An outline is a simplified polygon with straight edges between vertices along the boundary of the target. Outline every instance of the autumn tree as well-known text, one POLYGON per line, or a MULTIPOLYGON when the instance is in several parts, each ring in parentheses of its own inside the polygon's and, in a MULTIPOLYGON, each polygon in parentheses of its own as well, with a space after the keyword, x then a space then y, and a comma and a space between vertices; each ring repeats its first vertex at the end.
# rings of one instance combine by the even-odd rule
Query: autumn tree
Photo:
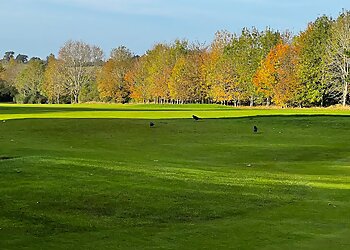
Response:
POLYGON ((13 58, 10 59, 10 60, 3 65, 4 69, 5 69, 3 73, 2 74, 2 79, 4 80, 10 85, 14 86, 16 78, 17 78, 18 74, 22 71, 25 66, 24 64, 20 63, 19 63, 13 58))
POLYGON ((205 81, 209 90, 209 97, 216 102, 220 102, 224 104, 235 98, 233 92, 235 86, 236 80, 236 76, 234 68, 232 64, 233 61, 232 58, 225 53, 225 49, 231 44, 233 39, 234 39, 234 35, 229 32, 224 30, 225 31, 219 31, 215 34, 215 38, 205 59, 204 64, 205 77, 205 81))
POLYGON ((227 31, 218 31, 213 42, 208 47, 202 44, 190 43, 186 40, 176 40, 171 43, 157 43, 141 57, 135 56, 124 46, 113 49, 107 62, 103 62, 103 52, 99 47, 76 41, 68 41, 60 50, 57 59, 51 55, 45 63, 39 58, 32 57, 28 62, 28 56, 8 51, 0 61, 0 101, 11 100, 15 95, 18 102, 41 102, 44 94, 50 103, 71 103, 95 101, 120 102, 124 103, 130 101, 141 102, 164 103, 215 102, 227 105, 242 105, 273 104, 283 106, 324 106, 339 103, 343 105, 349 104, 350 58, 350 12, 344 10, 337 19, 333 20, 325 16, 321 16, 308 25, 307 29, 296 36, 288 31, 280 32, 268 28, 262 31, 255 28, 243 28, 239 34, 233 34, 227 31))
POLYGON ((169 89, 171 98, 177 102, 175 103, 198 102, 203 102, 209 95, 209 91, 206 86, 203 67, 206 53, 206 48, 199 44, 193 44, 188 53, 184 55, 177 59, 175 64, 172 70, 171 75, 169 81, 169 89))
POLYGON ((146 80, 148 73, 146 65, 147 63, 147 57, 143 56, 142 56, 135 61, 134 65, 131 70, 128 71, 125 76, 125 79, 128 85, 128 87, 130 91, 130 97, 136 101, 139 102, 149 102, 152 97, 151 95, 150 88, 146 80))
POLYGON ((187 54, 188 50, 188 42, 177 40, 172 44, 157 44, 137 61, 133 68, 127 73, 126 78, 129 84, 131 93, 131 97, 147 102, 152 100, 156 103, 163 103, 169 101, 172 97, 170 94, 171 83, 170 82, 172 71, 178 59, 187 54))
POLYGON ((171 62, 168 66, 171 71, 169 73, 169 77, 167 81, 167 86, 169 93, 169 98, 171 102, 175 102, 179 103, 181 98, 185 97, 183 95, 180 99, 180 89, 184 86, 180 86, 184 84, 182 84, 176 79, 178 78, 186 58, 190 52, 189 43, 187 40, 175 40, 175 41, 171 46, 170 55, 171 53, 171 62))
POLYGON ((55 103, 59 104, 69 95, 67 82, 63 75, 65 75, 63 71, 64 69, 62 62, 56 59, 54 55, 50 55, 47 60, 47 64, 46 69, 44 75, 44 79, 42 87, 42 90, 45 95, 50 103, 55 103))
POLYGON ((330 38, 326 48, 326 59, 327 63, 328 71, 330 75, 330 80, 334 84, 341 94, 341 103, 344 107, 346 105, 349 91, 350 73, 350 11, 344 11, 333 24, 331 30, 331 38, 330 38))
POLYGON ((168 83, 172 69, 173 65, 173 60, 171 52, 171 47, 166 44, 156 44, 153 49, 148 51, 146 55, 147 57, 147 69, 148 75, 146 79, 145 79, 150 88, 150 91, 155 103, 163 102, 165 100, 169 99, 169 94, 168 83))
POLYGON ((128 96, 128 91, 127 84, 125 84, 125 74, 128 72, 126 71, 124 75, 120 70, 122 70, 118 66, 116 61, 110 59, 104 65, 97 79, 98 88, 99 94, 102 100, 108 101, 112 101, 118 103, 124 102, 128 96))
POLYGON ((97 66, 100 66, 102 64, 104 56, 102 49, 94 45, 90 45, 86 43, 78 41, 69 41, 64 44, 64 46, 60 49, 58 59, 62 61, 64 69, 64 79, 67 81, 72 98, 72 102, 78 103, 79 97, 80 92, 84 85, 91 84, 96 76, 96 72, 97 66))
POLYGON ((124 46, 121 46, 112 50, 110 58, 103 66, 98 76, 97 81, 98 90, 101 98, 106 101, 121 102, 123 103, 128 101, 130 92, 129 87, 125 78, 126 74, 130 71, 133 65, 134 61, 134 56, 132 52, 124 46))
POLYGON ((255 28, 250 29, 244 28, 239 36, 236 35, 229 46, 225 49, 225 53, 232 58, 233 62, 232 63, 236 76, 235 87, 234 87, 236 94, 235 98, 238 103, 242 101, 249 102, 250 106, 253 106, 257 93, 253 81, 254 76, 261 62, 275 45, 277 44, 280 39, 280 33, 267 29, 263 32, 260 32, 255 28))
POLYGON ((296 96, 299 89, 299 85, 295 73, 297 61, 297 55, 295 47, 292 45, 281 42, 272 49, 257 71, 253 81, 259 92, 264 94, 267 100, 267 106, 272 99, 272 102, 277 105, 282 106, 294 105, 296 96))
POLYGON ((277 78, 276 80, 275 55, 274 50, 271 50, 271 51, 267 56, 265 60, 263 61, 255 74, 253 81, 254 84, 257 89, 257 92, 261 94, 266 100, 266 105, 269 106, 271 102, 271 98, 273 97, 274 93, 274 87, 276 84, 277 78))
POLYGON ((0 64, 0 80, 3 81, 3 74, 5 71, 5 69, 1 63, 0 64))
MULTIPOLYGON (((155 45, 152 49, 147 51, 138 62, 134 71, 132 74, 134 79, 138 79, 138 82, 134 82, 135 86, 134 90, 138 89, 141 90, 137 86, 142 87, 143 89, 147 88, 147 95, 149 100, 152 99, 156 103, 162 103, 169 99, 168 81, 170 77, 170 73, 172 69, 174 62, 171 47, 170 45, 160 43, 155 45)), ((146 91, 141 91, 144 93, 146 91)))
POLYGON ((0 74, 1 86, 0 90, 1 98, 5 101, 13 101, 18 92, 15 86, 15 82, 17 77, 21 71, 22 71, 25 66, 24 64, 20 63, 17 62, 14 58, 14 52, 6 52, 4 58, 7 58, 3 60, 2 59, 1 68, 2 68, 0 74))
POLYGON ((178 58, 174 67, 172 70, 170 80, 169 78, 169 83, 170 97, 178 103, 183 102, 183 100, 189 99, 191 84, 191 83, 187 81, 186 77, 187 71, 187 64, 186 58, 187 57, 183 56, 179 58, 178 58))

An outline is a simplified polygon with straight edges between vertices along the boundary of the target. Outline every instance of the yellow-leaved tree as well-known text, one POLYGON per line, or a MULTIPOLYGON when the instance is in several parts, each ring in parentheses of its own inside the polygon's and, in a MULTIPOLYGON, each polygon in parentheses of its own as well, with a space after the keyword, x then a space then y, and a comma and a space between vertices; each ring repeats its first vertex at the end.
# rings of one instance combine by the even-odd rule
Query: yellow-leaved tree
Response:
POLYGON ((48 56, 47 65, 44 75, 44 79, 42 87, 42 90, 48 99, 49 103, 54 103, 58 104, 62 102, 69 94, 67 83, 68 82, 64 79, 64 75, 62 72, 63 69, 62 62, 58 60, 53 55, 48 56))

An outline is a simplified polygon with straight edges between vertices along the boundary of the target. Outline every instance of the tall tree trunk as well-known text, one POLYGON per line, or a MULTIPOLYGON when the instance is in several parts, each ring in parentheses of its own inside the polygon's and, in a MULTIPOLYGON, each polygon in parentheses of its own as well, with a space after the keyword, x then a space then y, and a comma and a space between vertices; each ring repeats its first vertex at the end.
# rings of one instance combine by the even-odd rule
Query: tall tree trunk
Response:
POLYGON ((250 101, 250 107, 253 107, 254 105, 254 98, 255 97, 251 96, 250 101))
POLYGON ((345 81, 344 84, 343 94, 342 101, 342 105, 345 106, 346 106, 347 97, 348 93, 348 82, 345 81))
POLYGON ((77 104, 79 100, 78 99, 79 94, 78 93, 74 93, 74 103, 77 104))

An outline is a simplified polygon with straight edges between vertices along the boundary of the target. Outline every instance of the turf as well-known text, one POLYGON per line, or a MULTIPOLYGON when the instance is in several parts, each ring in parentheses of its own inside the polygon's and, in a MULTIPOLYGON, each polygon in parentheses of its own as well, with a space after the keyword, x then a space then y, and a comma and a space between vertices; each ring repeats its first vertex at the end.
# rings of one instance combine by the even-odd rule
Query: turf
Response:
POLYGON ((350 249, 350 146, 349 141, 350 111, 322 109, 282 110, 235 109, 212 105, 205 106, 99 105, 70 106, 26 105, 0 105, 0 194, 0 249, 282 249, 350 249), (198 122, 188 119, 193 114, 206 118, 198 122), (257 135, 252 132, 253 124, 259 127, 257 135), (154 128, 149 127, 150 118, 156 123, 154 128))

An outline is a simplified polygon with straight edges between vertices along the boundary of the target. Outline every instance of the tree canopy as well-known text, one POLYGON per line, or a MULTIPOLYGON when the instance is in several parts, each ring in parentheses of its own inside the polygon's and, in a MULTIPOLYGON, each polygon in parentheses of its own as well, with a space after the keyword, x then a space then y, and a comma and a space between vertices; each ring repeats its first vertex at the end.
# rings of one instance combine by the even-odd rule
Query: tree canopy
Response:
POLYGON ((11 51, 5 52, 0 64, 0 100, 23 102, 72 103, 93 101, 122 103, 131 102, 175 103, 220 103, 228 105, 268 105, 305 107, 314 106, 325 106, 337 104, 345 105, 349 104, 350 58, 350 12, 343 10, 336 19, 322 15, 309 24, 306 29, 295 35, 287 31, 279 31, 268 28, 261 31, 254 27, 244 28, 237 34, 224 30, 218 31, 210 45, 180 39, 169 43, 157 43, 143 55, 136 55, 124 45, 112 49, 109 58, 105 60, 104 53, 100 47, 80 41, 67 41, 58 52, 58 56, 50 55, 45 61, 35 57, 28 60, 29 56, 11 51))

